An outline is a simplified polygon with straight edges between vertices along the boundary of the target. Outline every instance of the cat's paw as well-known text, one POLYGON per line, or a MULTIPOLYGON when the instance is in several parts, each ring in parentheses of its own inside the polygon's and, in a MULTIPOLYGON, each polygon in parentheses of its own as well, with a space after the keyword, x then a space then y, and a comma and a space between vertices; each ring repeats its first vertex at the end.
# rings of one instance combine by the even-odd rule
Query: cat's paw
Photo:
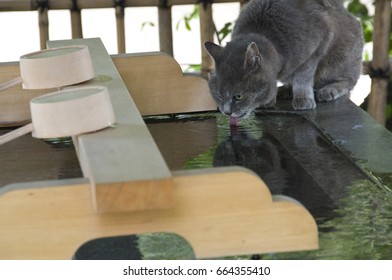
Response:
POLYGON ((334 87, 333 87, 328 86, 321 89, 317 90, 316 95, 317 100, 321 102, 326 102, 335 100, 344 95, 348 93, 350 91, 347 89, 338 89, 334 87))
POLYGON ((316 104, 314 99, 313 98, 303 97, 296 97, 298 98, 294 98, 292 102, 292 105, 295 110, 308 110, 316 108, 316 104))

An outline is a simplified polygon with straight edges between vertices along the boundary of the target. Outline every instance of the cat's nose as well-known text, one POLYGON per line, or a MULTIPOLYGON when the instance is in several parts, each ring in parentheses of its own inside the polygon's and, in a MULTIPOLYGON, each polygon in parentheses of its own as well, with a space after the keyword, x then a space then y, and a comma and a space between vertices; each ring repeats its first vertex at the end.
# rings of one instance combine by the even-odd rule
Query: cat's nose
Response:
POLYGON ((229 104, 223 104, 222 108, 221 109, 222 113, 225 115, 230 116, 232 112, 231 107, 229 104))

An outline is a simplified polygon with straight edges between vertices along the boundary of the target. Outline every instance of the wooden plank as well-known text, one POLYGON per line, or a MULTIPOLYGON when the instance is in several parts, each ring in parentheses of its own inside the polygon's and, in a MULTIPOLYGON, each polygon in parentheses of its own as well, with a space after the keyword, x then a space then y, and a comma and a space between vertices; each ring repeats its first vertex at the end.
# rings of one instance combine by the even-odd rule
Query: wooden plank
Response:
POLYGON ((197 76, 184 76, 182 72, 181 68, 175 60, 169 56, 162 53, 148 53, 144 54, 124 55, 113 56, 113 60, 123 79, 132 95, 132 97, 136 104, 142 115, 153 115, 179 113, 216 110, 217 106, 210 94, 207 81, 197 76))
POLYGON ((97 214, 89 203, 90 195, 87 186, 82 182, 72 186, 62 186, 60 181, 56 183, 60 185, 50 187, 50 183, 38 185, 34 184, 9 186, 8 189, 15 189, 0 196, 0 259, 70 259, 80 245, 89 240, 97 238, 151 232, 166 232, 177 233, 191 243, 197 258, 207 258, 260 253, 316 249, 318 245, 317 225, 307 210, 300 204, 286 198, 274 201, 267 187, 257 176, 243 168, 232 167, 201 170, 196 172, 184 171, 173 176, 175 206, 171 209, 111 214, 97 214))
POLYGON ((97 211, 102 212, 131 211, 136 210, 169 208, 172 204, 172 189, 171 174, 164 160, 150 134, 136 106, 132 100, 126 87, 100 39, 75 39, 77 40, 54 41, 48 43, 48 47, 57 47, 73 45, 88 45, 94 69, 97 78, 85 84, 102 85, 108 87, 110 93, 116 120, 115 127, 91 134, 75 136, 79 159, 84 176, 90 180, 93 200, 97 211))

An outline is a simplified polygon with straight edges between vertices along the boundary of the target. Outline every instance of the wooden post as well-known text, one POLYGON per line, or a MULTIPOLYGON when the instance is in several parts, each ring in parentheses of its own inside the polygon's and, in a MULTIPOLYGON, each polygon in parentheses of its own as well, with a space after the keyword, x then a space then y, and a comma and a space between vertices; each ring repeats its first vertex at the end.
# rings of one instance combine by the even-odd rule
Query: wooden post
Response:
POLYGON ((371 89, 371 93, 369 99, 368 111, 371 116, 377 120, 380 124, 385 125, 386 119, 385 112, 387 103, 388 83, 389 61, 389 50, 391 9, 391 0, 376 0, 375 5, 375 18, 373 42, 373 60, 370 67, 373 69, 373 73, 371 89))
POLYGON ((82 24, 81 11, 78 6, 77 1, 78 0, 72 0, 72 8, 70 11, 71 18, 72 38, 75 39, 79 38, 83 38, 82 28, 82 24))
POLYGON ((38 11, 39 22, 40 40, 40 48, 42 49, 46 49, 46 43, 49 39, 49 30, 48 9, 48 1, 46 0, 37 0, 36 3, 38 11))
POLYGON ((117 35, 118 53, 125 53, 126 51, 125 36, 125 25, 124 21, 125 15, 125 11, 124 0, 115 0, 116 21, 117 25, 117 35))
POLYGON ((204 48, 204 42, 209 41, 213 41, 215 32, 213 19, 212 14, 212 3, 199 3, 200 26, 201 45, 202 55, 202 74, 204 77, 208 77, 208 73, 212 70, 213 66, 213 60, 204 48))
POLYGON ((167 5, 167 0, 160 0, 160 4, 158 8, 159 33, 160 51, 165 53, 173 57, 173 46, 172 23, 172 16, 171 7, 167 5))

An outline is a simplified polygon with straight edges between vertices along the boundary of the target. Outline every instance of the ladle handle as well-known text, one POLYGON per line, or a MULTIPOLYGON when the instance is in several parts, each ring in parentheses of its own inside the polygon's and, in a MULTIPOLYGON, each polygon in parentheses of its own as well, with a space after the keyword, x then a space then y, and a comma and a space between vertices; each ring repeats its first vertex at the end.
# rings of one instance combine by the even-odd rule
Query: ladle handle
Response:
POLYGON ((12 87, 18 84, 22 83, 22 78, 20 77, 16 77, 18 78, 15 78, 9 81, 5 82, 1 84, 0 85, 0 92, 12 87))
POLYGON ((14 130, 13 131, 1 136, 0 137, 0 145, 4 144, 8 142, 26 134, 33 131, 33 125, 34 124, 30 123, 29 124, 14 130))

